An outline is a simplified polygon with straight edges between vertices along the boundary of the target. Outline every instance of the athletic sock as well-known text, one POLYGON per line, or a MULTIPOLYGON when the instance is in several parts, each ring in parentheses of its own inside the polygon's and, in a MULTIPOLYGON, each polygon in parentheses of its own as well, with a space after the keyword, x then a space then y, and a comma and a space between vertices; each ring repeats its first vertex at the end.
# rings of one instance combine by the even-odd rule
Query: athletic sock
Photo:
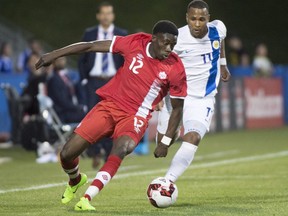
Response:
POLYGON ((94 197, 102 190, 104 186, 108 184, 111 179, 116 173, 122 161, 122 159, 115 155, 112 155, 108 157, 107 161, 99 171, 96 175, 95 179, 93 181, 85 193, 84 197, 88 198, 89 202, 94 197))
POLYGON ((75 160, 67 162, 68 161, 62 161, 61 159, 61 165, 65 173, 67 173, 69 177, 69 185, 73 186, 79 183, 81 179, 81 176, 79 172, 79 158, 78 156, 75 160))
POLYGON ((188 167, 191 163, 194 157, 195 152, 196 152, 198 147, 195 145, 187 142, 183 142, 181 146, 173 158, 170 166, 165 176, 167 178, 171 181, 174 182, 178 179, 178 177, 182 175, 183 173, 188 167))

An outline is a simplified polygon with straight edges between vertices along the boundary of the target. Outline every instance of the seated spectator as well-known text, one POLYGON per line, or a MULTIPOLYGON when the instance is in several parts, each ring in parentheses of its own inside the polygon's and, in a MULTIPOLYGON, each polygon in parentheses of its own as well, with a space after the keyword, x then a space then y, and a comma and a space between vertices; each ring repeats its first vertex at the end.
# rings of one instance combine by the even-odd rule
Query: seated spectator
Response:
POLYGON ((240 38, 235 36, 232 37, 228 39, 227 56, 226 55, 228 63, 233 66, 243 66, 245 67, 250 65, 250 61, 249 56, 245 50, 243 46, 243 44, 240 38))
POLYGON ((29 74, 27 86, 23 90, 22 97, 22 101, 24 113, 23 120, 23 124, 21 127, 21 143, 24 148, 28 150, 36 151, 38 157, 36 160, 37 163, 55 162, 57 161, 57 156, 53 147, 51 147, 49 143, 54 143, 54 138, 49 126, 46 121, 43 117, 41 111, 37 95, 38 96, 41 83, 46 83, 46 77, 51 70, 51 66, 44 69, 36 70, 35 67, 36 62, 39 60, 40 56, 32 53, 27 61, 27 67, 31 73, 29 74))
POLYGON ((33 55, 40 56, 42 53, 42 47, 39 41, 38 40, 33 38, 28 41, 28 47, 19 55, 16 69, 17 69, 18 72, 22 72, 27 73, 31 72, 28 65, 28 61, 31 55, 33 55))
POLYGON ((48 96, 52 99, 54 108, 59 117, 63 123, 74 123, 79 122, 83 119, 85 115, 84 106, 77 103, 77 100, 74 87, 72 82, 67 75, 66 62, 66 58, 64 57, 56 60, 53 65, 54 69, 52 76, 48 78, 47 82, 47 86, 48 96))
POLYGON ((30 72, 28 79, 27 85, 24 89, 22 95, 23 98, 25 98, 24 110, 24 114, 26 114, 30 116, 33 115, 38 115, 40 111, 39 108, 39 103, 37 97, 39 91, 38 86, 39 88, 39 83, 45 83, 46 81, 46 75, 48 74, 41 69, 37 70, 36 71, 35 66, 36 62, 39 60, 40 56, 35 54, 32 54, 27 61, 27 67, 30 72))
POLYGON ((272 75, 273 71, 273 65, 269 58, 268 57, 268 49, 266 45, 262 43, 256 47, 255 54, 253 62, 253 67, 255 75, 259 77, 269 77, 272 75))
POLYGON ((9 42, 5 42, 1 45, 0 52, 0 73, 12 73, 13 71, 13 63, 11 58, 12 54, 12 46, 9 42))

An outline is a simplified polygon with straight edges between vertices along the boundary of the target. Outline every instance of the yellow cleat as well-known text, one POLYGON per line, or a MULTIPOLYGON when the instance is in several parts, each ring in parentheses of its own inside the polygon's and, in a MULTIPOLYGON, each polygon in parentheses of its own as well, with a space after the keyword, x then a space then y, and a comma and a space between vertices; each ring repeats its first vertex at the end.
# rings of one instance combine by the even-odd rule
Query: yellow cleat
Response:
POLYGON ((96 210, 95 207, 92 206, 87 198, 83 197, 82 197, 79 202, 75 205, 74 210, 77 211, 94 211, 96 210))
POLYGON ((87 179, 87 178, 86 174, 82 173, 79 175, 81 175, 81 179, 79 183, 78 184, 73 186, 67 185, 66 189, 63 195, 62 194, 62 198, 61 200, 63 204, 66 204, 70 202, 75 196, 76 190, 77 192, 78 188, 82 186, 88 182, 87 179))

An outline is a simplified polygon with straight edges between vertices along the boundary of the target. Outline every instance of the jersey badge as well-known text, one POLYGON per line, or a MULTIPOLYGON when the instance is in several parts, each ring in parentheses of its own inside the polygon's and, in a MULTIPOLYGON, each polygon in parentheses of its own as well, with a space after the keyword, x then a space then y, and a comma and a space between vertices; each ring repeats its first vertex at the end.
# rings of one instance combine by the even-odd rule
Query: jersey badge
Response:
POLYGON ((218 40, 214 40, 212 43, 213 48, 215 49, 219 49, 220 45, 219 41, 218 40))
POLYGON ((163 80, 167 78, 167 76, 166 72, 162 71, 164 72, 159 72, 159 78, 163 80))

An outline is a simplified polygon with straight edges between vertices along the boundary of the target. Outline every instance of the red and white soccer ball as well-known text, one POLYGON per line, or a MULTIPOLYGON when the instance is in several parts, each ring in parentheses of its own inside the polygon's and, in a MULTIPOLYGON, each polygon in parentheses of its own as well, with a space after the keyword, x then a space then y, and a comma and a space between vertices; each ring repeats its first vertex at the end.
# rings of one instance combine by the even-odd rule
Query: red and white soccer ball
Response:
POLYGON ((150 202, 153 206, 160 208, 166 208, 170 206, 175 203, 178 195, 178 190, 176 184, 170 182, 167 178, 163 177, 159 177, 155 179, 149 184, 147 191, 147 195, 150 202))

